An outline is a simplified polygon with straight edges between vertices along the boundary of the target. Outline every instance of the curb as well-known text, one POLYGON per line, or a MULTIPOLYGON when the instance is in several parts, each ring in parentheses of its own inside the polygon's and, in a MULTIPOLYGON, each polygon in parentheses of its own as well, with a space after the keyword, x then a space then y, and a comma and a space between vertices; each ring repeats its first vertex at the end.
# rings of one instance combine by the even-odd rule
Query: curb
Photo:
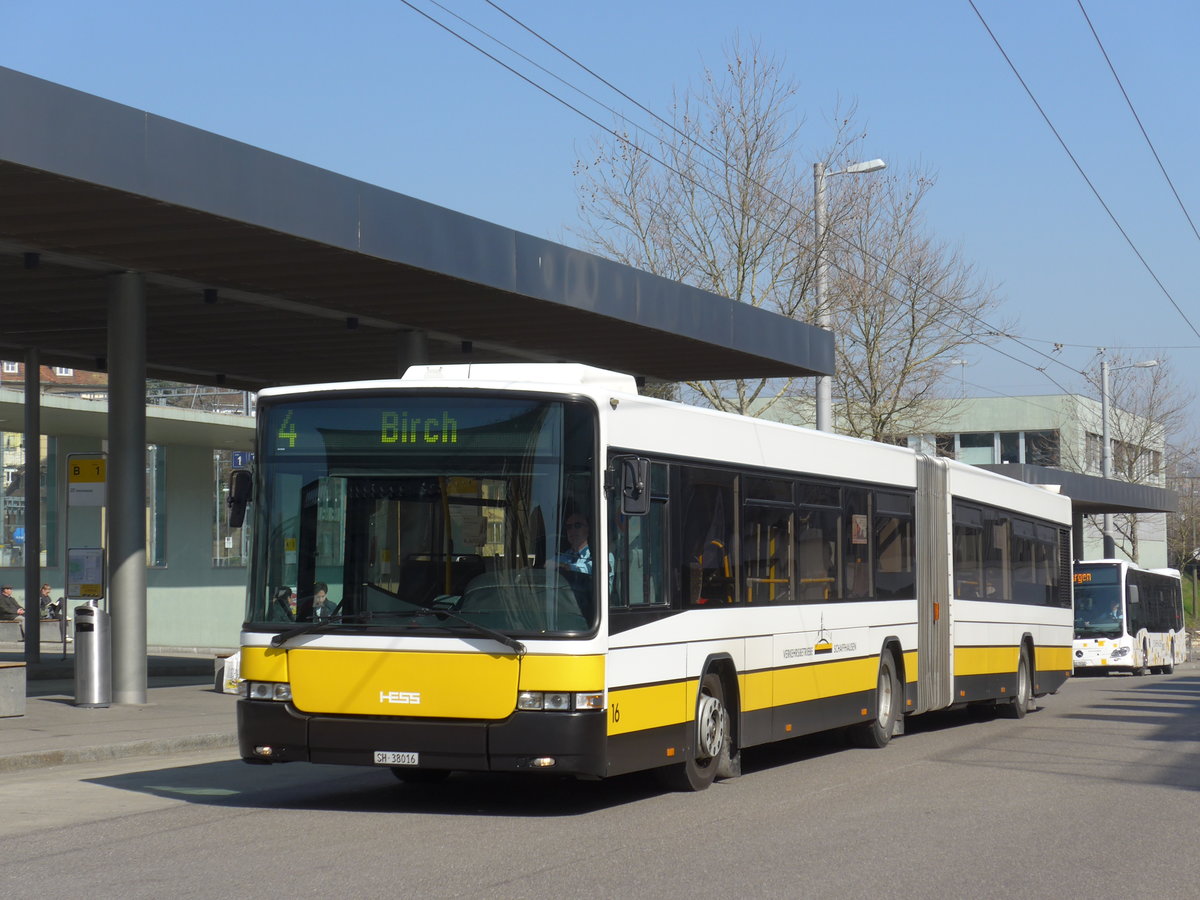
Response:
POLYGON ((200 734, 178 738, 141 740, 107 745, 18 753, 0 757, 0 773, 124 758, 145 757, 160 757, 168 754, 191 751, 230 748, 236 750, 238 745, 236 732, 200 734))

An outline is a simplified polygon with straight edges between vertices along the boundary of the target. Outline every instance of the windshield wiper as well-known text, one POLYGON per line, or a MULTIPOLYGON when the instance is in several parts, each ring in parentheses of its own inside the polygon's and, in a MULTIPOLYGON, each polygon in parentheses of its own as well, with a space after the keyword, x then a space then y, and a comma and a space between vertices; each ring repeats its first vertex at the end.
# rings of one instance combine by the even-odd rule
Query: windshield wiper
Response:
POLYGON ((370 612, 329 616, 325 619, 300 625, 274 635, 270 642, 272 646, 279 647, 291 638, 305 634, 318 632, 330 624, 356 620, 365 623, 377 618, 411 618, 423 615, 432 615, 442 619, 452 619, 481 634, 498 642, 514 651, 519 659, 526 654, 527 648, 522 642, 503 633, 468 619, 449 610, 420 607, 409 611, 370 612))
POLYGON ((471 620, 449 610, 441 609, 430 609, 429 612, 440 618, 449 618, 461 623, 481 634, 499 642, 513 650, 517 655, 518 659, 522 658, 527 652, 526 646, 520 641, 510 636, 471 620))
MULTIPOLYGON (((288 640, 293 637, 309 633, 314 633, 336 622, 341 623, 345 618, 339 614, 293 627, 277 634, 272 637, 270 642, 272 646, 278 647, 283 645, 288 640)), ((344 617, 348 619, 358 618, 358 613, 344 617)))

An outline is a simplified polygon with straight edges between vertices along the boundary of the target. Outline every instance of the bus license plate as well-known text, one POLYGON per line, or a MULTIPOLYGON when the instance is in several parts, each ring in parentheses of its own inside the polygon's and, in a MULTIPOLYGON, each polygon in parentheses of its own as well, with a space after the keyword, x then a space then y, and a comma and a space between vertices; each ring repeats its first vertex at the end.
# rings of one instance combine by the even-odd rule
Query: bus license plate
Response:
POLYGON ((415 752, 391 751, 374 751, 374 764, 393 766, 417 766, 419 763, 419 754, 415 752))

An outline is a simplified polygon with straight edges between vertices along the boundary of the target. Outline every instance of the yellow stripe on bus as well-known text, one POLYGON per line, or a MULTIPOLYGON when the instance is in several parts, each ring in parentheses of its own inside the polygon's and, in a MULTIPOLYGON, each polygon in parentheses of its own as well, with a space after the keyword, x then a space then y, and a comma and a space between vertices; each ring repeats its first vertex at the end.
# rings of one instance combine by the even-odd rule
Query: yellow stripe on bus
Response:
POLYGON ((1002 647, 984 647, 956 646, 954 650, 954 676, 965 676, 1010 673, 1016 673, 1020 647, 1016 646, 1002 647))
POLYGON ((1069 646, 1058 647, 1054 646, 1040 646, 1035 648, 1035 669, 1041 671, 1050 671, 1059 670, 1070 672, 1073 666, 1073 647, 1069 646))

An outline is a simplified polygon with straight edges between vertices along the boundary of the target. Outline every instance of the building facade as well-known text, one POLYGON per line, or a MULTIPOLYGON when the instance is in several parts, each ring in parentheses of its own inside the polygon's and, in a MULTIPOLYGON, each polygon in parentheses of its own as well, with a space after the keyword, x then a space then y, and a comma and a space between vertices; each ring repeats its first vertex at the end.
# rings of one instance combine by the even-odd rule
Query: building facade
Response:
MULTIPOLYGON (((1066 395, 963 399, 949 402, 942 418, 944 424, 937 434, 904 435, 897 440, 925 453, 949 457, 974 465, 1010 463, 1041 466, 1096 476, 1102 475, 1103 420, 1100 401, 1071 393, 1066 395)), ((1154 487, 1166 487, 1165 436, 1146 421, 1110 407, 1109 424, 1113 478, 1154 487)), ((1165 513, 1113 515, 1117 556, 1148 567, 1164 567, 1169 565, 1165 513)), ((1085 517, 1083 531, 1084 558, 1100 558, 1103 554, 1103 537, 1099 517, 1085 517)))
MULTIPOLYGON (((195 404, 189 396, 178 405, 147 407, 146 487, 147 645, 153 648, 222 649, 237 648, 245 598, 247 533, 226 526, 224 494, 235 454, 247 457, 253 445, 254 418, 242 414, 247 406, 239 396, 195 404)), ((40 579, 51 584, 55 599, 66 594, 69 550, 104 547, 106 506, 79 502, 67 470, 75 462, 104 455, 108 396, 103 374, 42 369, 42 433, 36 455, 27 453, 22 429, 23 373, 20 363, 2 362, 4 379, 0 387, 0 475, 4 481, 0 514, 0 582, 14 585, 19 600, 37 596, 37 586, 25 585, 25 499, 33 488, 41 491, 40 579)), ((161 402, 158 394, 150 393, 148 402, 161 402)))

